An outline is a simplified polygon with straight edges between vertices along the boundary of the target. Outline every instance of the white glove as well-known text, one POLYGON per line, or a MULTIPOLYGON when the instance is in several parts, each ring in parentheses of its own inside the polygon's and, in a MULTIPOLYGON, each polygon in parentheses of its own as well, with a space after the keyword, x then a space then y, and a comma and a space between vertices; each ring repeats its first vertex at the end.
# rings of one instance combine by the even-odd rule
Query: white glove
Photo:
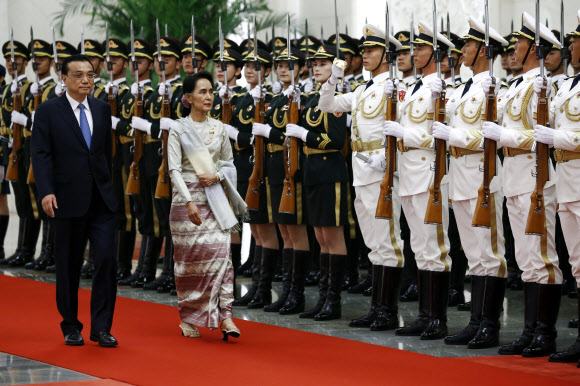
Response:
POLYGON ((270 132, 272 128, 267 124, 254 123, 252 129, 252 133, 255 137, 255 135, 262 136, 266 138, 269 138, 270 132))
POLYGON ((497 142, 500 141, 502 128, 501 126, 496 124, 492 122, 487 121, 483 123, 482 127, 482 131, 483 137, 489 139, 493 140, 497 142))
MULTIPOLYGON (((541 91, 543 87, 543 84, 544 78, 538 76, 534 81, 533 84, 534 91, 539 98, 541 91)), ((550 94, 552 86, 552 79, 548 77, 546 79, 546 97, 548 98, 550 94)))
POLYGON ((112 90, 112 92, 114 96, 117 96, 118 94, 119 88, 118 84, 115 84, 111 82, 108 82, 105 87, 105 92, 108 96, 110 93, 111 88, 112 90))
POLYGON ((305 142, 308 134, 308 130, 302 127, 295 124, 287 124, 286 129, 286 136, 288 136, 298 138, 305 142))
POLYGON ((554 145, 554 132, 556 131, 548 127, 541 125, 535 125, 534 130, 534 141, 549 145, 554 145))
POLYGON ((285 90, 283 92, 284 95, 289 98, 293 91, 294 91, 291 85, 290 87, 289 87, 285 90))
POLYGON ((151 134, 151 129, 152 123, 148 121, 145 119, 138 117, 133 117, 132 120, 132 126, 133 128, 146 133, 149 135, 151 134))
POLYGON ((17 90, 18 86, 18 82, 16 81, 12 81, 10 89, 12 94, 14 94, 17 90))
POLYGON ((137 97, 140 89, 141 93, 143 93, 143 86, 136 84, 138 83, 133 83, 131 86, 131 93, 136 99, 137 97))
POLYGON ((306 79, 304 83, 304 93, 307 94, 311 93, 312 92, 314 88, 312 80, 309 78, 310 79, 306 79))
POLYGON ((28 117, 25 115, 21 113, 16 111, 12 111, 11 116, 11 121, 16 124, 18 124, 25 127, 28 121, 28 117))
POLYGON ((281 81, 276 81, 272 86, 272 91, 274 95, 276 95, 282 92, 283 86, 281 81))
POLYGON ((440 122, 436 121, 434 121, 432 127, 432 133, 433 137, 446 141, 450 140, 449 139, 450 130, 449 126, 440 122))
POLYGON ((370 168, 379 172, 385 172, 386 170, 386 160, 384 155, 379 154, 375 154, 370 157, 370 163, 368 164, 370 168))
MULTIPOLYGON (((482 80, 482 90, 486 96, 489 92, 491 85, 492 81, 491 77, 487 76, 482 80)), ((495 95, 498 95, 501 84, 499 79, 497 77, 493 77, 495 78, 495 95)))
POLYGON ((260 90, 260 88, 261 87, 257 86, 250 91, 250 95, 251 95, 253 99, 255 104, 260 100, 261 95, 265 95, 266 94, 266 90, 260 90))
POLYGON ((37 96, 38 96, 42 89, 42 88, 39 82, 33 82, 30 88, 31 92, 32 95, 36 97, 37 96))
POLYGON ((112 128, 114 130, 116 130, 117 126, 120 121, 120 119, 114 116, 111 116, 112 128))
POLYGON ((172 125, 174 122, 174 120, 170 118, 161 118, 160 121, 160 129, 163 130, 169 130, 172 125))
POLYGON ((328 79, 329 85, 330 83, 333 87, 337 84, 338 80, 344 78, 344 70, 347 66, 346 62, 338 59, 336 58, 333 63, 332 68, 332 72, 330 78, 328 79))
POLYGON ((392 82, 394 81, 388 80, 384 83, 384 94, 388 97, 392 97, 397 91, 399 83, 398 79, 397 81, 396 79, 394 83, 392 82))
POLYGON ((229 90, 229 94, 231 98, 232 90, 232 88, 227 87, 229 86, 224 85, 219 89, 218 94, 221 99, 224 99, 225 92, 229 90))
POLYGON ((434 78, 430 83, 430 87, 431 93, 433 98, 439 98, 443 90, 443 81, 438 78, 434 78))
POLYGON ((61 96, 66 92, 66 85, 63 84, 65 83, 59 82, 55 87, 55 94, 60 97, 61 96))
MULTIPOLYGON (((34 110, 31 114, 31 121, 32 125, 34 122, 35 112, 34 110)), ((32 131, 33 126, 31 126, 30 130, 32 131)))
POLYGON ((166 89, 168 92, 168 98, 171 99, 172 95, 172 88, 169 82, 164 83, 159 83, 158 87, 158 91, 161 96, 165 95, 166 89))
POLYGON ((397 122, 393 121, 385 121, 383 133, 386 136, 393 136, 399 138, 403 138, 404 136, 405 131, 404 127, 397 122))
POLYGON ((237 142, 238 134, 239 134, 239 130, 232 126, 228 124, 224 124, 224 128, 225 128, 229 138, 237 142))

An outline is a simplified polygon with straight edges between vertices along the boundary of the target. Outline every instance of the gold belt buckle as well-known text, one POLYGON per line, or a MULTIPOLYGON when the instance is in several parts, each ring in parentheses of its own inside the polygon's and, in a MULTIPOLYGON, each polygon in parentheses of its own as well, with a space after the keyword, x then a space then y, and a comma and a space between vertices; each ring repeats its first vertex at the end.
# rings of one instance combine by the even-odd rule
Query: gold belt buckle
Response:
POLYGON ((451 146, 450 149, 451 156, 452 156, 457 159, 459 156, 458 152, 458 148, 454 146, 451 146))
POLYGON ((559 163, 566 162, 564 159, 564 154, 562 149, 556 149, 554 153, 555 160, 559 163))
POLYGON ((357 142, 356 141, 352 141, 351 144, 351 150, 355 152, 359 151, 358 150, 357 142))

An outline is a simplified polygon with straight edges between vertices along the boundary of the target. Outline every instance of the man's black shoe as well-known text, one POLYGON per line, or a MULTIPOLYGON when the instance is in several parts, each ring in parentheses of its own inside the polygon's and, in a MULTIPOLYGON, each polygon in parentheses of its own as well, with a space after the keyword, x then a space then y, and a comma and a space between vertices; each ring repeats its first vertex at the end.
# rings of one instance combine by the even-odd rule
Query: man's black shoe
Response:
POLYGON ((84 341, 82 336, 77 330, 73 330, 73 331, 66 335, 65 336, 65 345, 75 346, 79 346, 84 345, 84 341))
POLYGON ((96 342, 101 346, 106 347, 112 347, 118 345, 118 343, 116 339, 110 334, 104 331, 99 331, 97 332, 91 332, 90 336, 90 340, 96 342))

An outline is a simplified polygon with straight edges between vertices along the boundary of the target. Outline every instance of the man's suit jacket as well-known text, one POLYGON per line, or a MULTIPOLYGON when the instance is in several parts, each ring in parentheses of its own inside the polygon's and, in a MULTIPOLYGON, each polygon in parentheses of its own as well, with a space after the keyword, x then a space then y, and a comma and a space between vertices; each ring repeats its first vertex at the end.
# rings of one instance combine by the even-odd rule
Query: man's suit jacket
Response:
POLYGON ((93 120, 93 131, 90 151, 86 143, 75 115, 65 94, 40 104, 35 114, 31 146, 32 161, 37 187, 41 198, 51 194, 56 196, 58 207, 55 211, 55 217, 62 218, 85 216, 90 208, 95 183, 108 209, 116 211, 116 200, 114 196, 111 174, 112 162, 111 110, 108 104, 89 95, 88 100, 93 120))

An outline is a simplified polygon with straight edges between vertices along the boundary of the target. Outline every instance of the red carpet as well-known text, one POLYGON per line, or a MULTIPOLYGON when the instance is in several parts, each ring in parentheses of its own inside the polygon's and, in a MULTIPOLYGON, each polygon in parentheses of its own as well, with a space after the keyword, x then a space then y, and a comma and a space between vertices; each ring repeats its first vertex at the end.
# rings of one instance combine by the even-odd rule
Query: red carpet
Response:
POLYGON ((479 385, 513 385, 580 384, 580 369, 563 378, 554 375, 565 371, 566 365, 550 364, 551 372, 536 373, 538 361, 527 361, 524 369, 508 364, 514 362, 519 364, 519 359, 500 357, 496 361, 480 363, 475 359, 438 358, 389 348, 247 321, 235 320, 242 333, 241 339, 228 342, 221 341, 221 332, 202 329, 202 339, 187 339, 180 335, 177 308, 118 297, 113 333, 121 344, 115 349, 102 348, 88 341, 90 291, 80 290, 80 317, 85 326, 83 333, 87 343, 82 347, 65 347, 59 327, 60 317, 55 308, 54 285, 0 275, 0 308, 3 312, 0 322, 0 351, 52 364, 97 377, 133 384, 146 385, 214 384, 291 385, 351 385, 383 384, 406 385, 453 385, 460 384, 479 385))

